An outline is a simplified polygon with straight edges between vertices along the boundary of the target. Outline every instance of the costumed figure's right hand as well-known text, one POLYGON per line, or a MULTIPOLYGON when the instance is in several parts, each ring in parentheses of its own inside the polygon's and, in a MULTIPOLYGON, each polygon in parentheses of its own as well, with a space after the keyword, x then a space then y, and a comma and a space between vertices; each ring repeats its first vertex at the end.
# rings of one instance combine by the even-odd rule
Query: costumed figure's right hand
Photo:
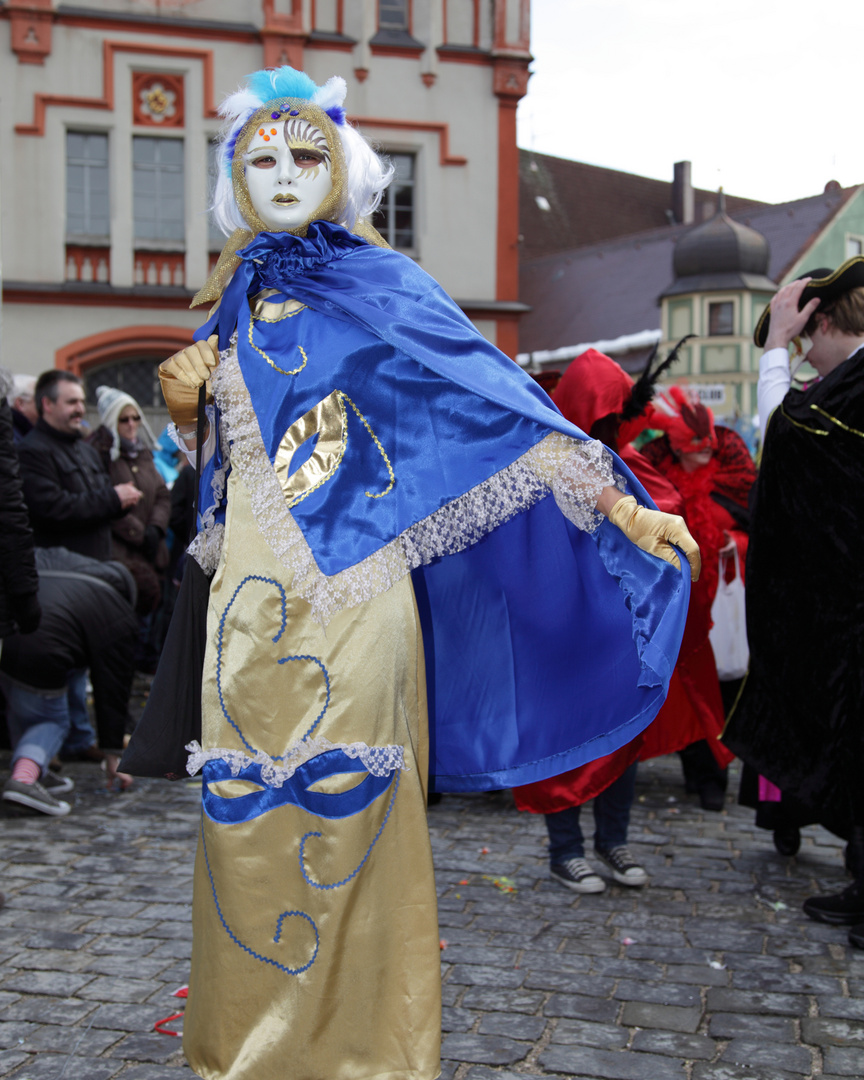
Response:
POLYGON ((159 366, 159 375, 163 396, 172 419, 176 425, 194 425, 197 421, 198 390, 203 384, 208 386, 207 402, 213 401, 209 389, 209 378, 219 361, 218 336, 214 335, 204 341, 199 341, 175 354, 159 366))
POLYGON ((690 534, 682 517, 648 509, 639 505, 633 496, 625 496, 617 501, 608 513, 609 520, 624 532, 627 537, 641 549, 661 558, 679 568, 680 563, 674 547, 680 548, 684 553, 690 565, 692 581, 698 581, 701 569, 701 559, 698 545, 690 534))

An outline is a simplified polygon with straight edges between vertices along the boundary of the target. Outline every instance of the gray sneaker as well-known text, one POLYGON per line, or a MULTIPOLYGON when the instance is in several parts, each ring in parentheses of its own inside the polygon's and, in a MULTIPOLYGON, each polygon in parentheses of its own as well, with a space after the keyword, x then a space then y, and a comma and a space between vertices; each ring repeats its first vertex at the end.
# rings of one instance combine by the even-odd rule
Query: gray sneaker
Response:
POLYGON ((644 868, 636 862, 626 846, 619 846, 604 852, 595 848, 595 855, 611 870, 613 879, 620 884, 635 887, 644 886, 648 881, 648 875, 644 868))
POLYGON ((38 782, 27 784, 10 778, 4 785, 2 795, 4 801, 18 804, 51 816, 65 816, 69 814, 71 808, 69 803, 57 799, 52 795, 38 782))
POLYGON ((595 872, 584 858, 571 858, 562 863, 552 864, 550 868, 550 875, 572 891, 585 894, 601 892, 605 890, 605 882, 595 872))
POLYGON ((54 797, 71 792, 75 786, 74 781, 68 777, 63 777, 48 769, 41 778, 40 782, 43 788, 54 797))

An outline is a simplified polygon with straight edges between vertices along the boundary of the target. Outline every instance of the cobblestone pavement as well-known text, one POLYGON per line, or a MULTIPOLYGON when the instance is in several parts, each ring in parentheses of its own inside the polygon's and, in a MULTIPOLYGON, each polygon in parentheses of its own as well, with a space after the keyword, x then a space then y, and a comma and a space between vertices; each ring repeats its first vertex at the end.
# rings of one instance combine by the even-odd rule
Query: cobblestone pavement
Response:
MULTIPOLYGON (((683 790, 676 758, 641 765, 630 843, 651 874, 651 885, 639 891, 612 884, 602 895, 575 896, 547 877, 543 819, 515 812, 506 795, 447 797, 429 811, 439 887, 444 987, 443 1080, 515 1080, 524 1076, 658 1080, 800 1080, 804 1077, 864 1077, 864 956, 847 947, 845 931, 811 923, 799 910, 805 895, 843 887, 842 846, 822 829, 807 829, 798 859, 781 858, 747 812, 730 801, 722 814, 704 813, 683 790)), ((0 918, 0 1076, 24 1080, 191 1080, 176 1038, 154 1032, 153 1023, 183 1008, 172 993, 188 980, 191 873, 199 799, 198 783, 139 782, 123 796, 101 791, 98 771, 84 765, 68 767, 78 782, 72 815, 62 820, 7 816, 0 819, 0 883, 8 899, 0 918)))

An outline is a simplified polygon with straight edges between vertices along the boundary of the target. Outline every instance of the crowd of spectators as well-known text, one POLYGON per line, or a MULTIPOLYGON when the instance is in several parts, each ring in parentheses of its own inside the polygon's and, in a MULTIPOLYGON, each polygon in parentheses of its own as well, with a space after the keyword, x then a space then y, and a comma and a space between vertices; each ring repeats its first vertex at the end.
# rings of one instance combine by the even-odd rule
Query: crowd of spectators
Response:
POLYGON ((100 427, 88 430, 84 386, 76 375, 53 368, 36 378, 0 372, 0 687, 12 751, 11 774, 3 785, 2 801, 54 817, 69 814, 71 804, 60 797, 73 789, 73 781, 61 773, 63 760, 93 761, 105 768, 107 783, 127 787, 132 780, 116 771, 131 725, 129 702, 135 672, 153 673, 164 634, 163 608, 170 610, 175 588, 174 579, 190 526, 191 487, 183 483, 174 502, 170 488, 177 475, 181 457, 170 442, 158 443, 134 398, 106 385, 96 390, 100 427))

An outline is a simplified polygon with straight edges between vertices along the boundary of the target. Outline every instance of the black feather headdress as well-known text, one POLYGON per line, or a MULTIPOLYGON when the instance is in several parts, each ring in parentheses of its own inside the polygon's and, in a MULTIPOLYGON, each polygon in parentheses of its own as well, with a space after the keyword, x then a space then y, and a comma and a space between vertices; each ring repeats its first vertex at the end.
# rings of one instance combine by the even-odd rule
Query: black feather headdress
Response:
POLYGON ((657 355, 659 344, 655 346, 649 358, 643 371, 634 384, 630 398, 621 413, 620 418, 622 422, 633 419, 641 415, 653 399, 656 383, 660 377, 678 358, 681 347, 690 339, 697 335, 689 334, 680 339, 670 351, 662 362, 652 371, 652 366, 657 355))

